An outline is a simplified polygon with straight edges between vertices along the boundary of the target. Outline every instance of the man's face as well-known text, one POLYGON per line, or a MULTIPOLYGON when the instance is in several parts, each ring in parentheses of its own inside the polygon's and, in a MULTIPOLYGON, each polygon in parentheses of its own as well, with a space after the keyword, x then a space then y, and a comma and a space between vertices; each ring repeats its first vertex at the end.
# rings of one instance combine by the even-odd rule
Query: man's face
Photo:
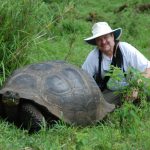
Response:
POLYGON ((111 54, 113 52, 114 44, 115 46, 114 37, 113 33, 109 33, 111 34, 107 34, 96 38, 96 43, 98 47, 101 51, 102 52, 107 55, 111 54))

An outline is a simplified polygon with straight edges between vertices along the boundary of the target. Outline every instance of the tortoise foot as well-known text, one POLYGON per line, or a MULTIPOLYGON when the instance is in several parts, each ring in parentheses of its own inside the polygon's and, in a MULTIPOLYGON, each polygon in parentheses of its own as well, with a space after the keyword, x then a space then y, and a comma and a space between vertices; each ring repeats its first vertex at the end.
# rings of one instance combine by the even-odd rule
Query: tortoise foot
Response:
POLYGON ((19 120, 20 124, 23 129, 26 129, 30 132, 28 133, 33 133, 38 131, 40 130, 45 119, 41 112, 40 112, 37 107, 30 103, 23 103, 20 110, 19 120))

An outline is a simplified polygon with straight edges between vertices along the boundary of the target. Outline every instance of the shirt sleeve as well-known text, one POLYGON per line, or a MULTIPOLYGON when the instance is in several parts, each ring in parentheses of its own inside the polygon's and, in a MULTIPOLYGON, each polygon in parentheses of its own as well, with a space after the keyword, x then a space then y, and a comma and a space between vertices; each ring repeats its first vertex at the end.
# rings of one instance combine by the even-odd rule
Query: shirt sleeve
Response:
POLYGON ((125 62, 127 67, 132 67, 140 71, 141 72, 143 72, 147 69, 145 68, 150 68, 150 61, 139 51, 134 47, 131 45, 125 42, 122 42, 122 44, 120 46, 122 50, 123 54, 125 58, 125 62))
POLYGON ((90 74, 90 76, 92 76, 93 77, 97 71, 98 65, 98 51, 99 50, 95 49, 94 50, 90 52, 82 66, 82 69, 86 71, 86 72, 90 74))

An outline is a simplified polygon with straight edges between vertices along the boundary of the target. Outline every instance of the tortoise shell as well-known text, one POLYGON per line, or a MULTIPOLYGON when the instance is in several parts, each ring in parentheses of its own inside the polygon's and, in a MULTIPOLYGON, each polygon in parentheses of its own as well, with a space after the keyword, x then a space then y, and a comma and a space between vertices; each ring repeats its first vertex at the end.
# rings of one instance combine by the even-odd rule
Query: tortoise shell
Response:
POLYGON ((115 105, 109 104, 105 101, 101 92, 94 79, 83 70, 75 66, 62 61, 47 61, 49 62, 38 63, 29 65, 22 68, 14 71, 13 73, 8 79, 3 87, 0 91, 1 98, 6 91, 11 91, 19 94, 19 97, 24 101, 28 100, 43 107, 42 111, 47 111, 60 119, 61 119, 67 123, 71 124, 82 125, 87 125, 103 119, 107 113, 113 111, 115 105))

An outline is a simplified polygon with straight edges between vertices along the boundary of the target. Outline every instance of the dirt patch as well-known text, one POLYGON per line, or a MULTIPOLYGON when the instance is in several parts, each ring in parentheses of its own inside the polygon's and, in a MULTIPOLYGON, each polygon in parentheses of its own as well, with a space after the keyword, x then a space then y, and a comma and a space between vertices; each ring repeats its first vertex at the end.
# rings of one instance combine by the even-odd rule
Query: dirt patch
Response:
POLYGON ((102 18, 104 17, 102 17, 95 12, 90 12, 86 18, 86 21, 92 22, 96 22, 104 19, 102 18))
POLYGON ((150 3, 146 4, 141 4, 136 6, 136 11, 139 12, 144 12, 150 10, 150 3))
POLYGON ((122 5, 115 10, 114 13, 119 13, 126 9, 128 6, 127 4, 124 4, 122 5))

